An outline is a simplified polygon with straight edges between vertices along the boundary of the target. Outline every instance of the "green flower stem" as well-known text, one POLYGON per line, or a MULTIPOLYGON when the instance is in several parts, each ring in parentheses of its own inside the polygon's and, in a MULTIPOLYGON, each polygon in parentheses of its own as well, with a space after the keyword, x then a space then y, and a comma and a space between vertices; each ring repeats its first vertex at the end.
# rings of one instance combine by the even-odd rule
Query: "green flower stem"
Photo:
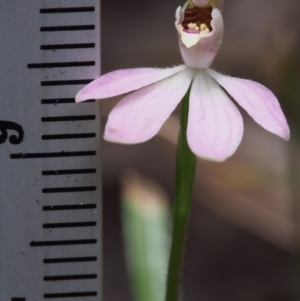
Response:
POLYGON ((182 265, 182 260, 184 248, 185 237, 191 204, 191 197, 196 165, 196 156, 191 151, 188 145, 186 137, 189 106, 189 100, 190 88, 181 102, 181 126, 178 140, 176 164, 176 175, 175 198, 173 208, 173 227, 172 240, 167 279, 166 301, 178 301, 180 289, 180 277, 182 265))

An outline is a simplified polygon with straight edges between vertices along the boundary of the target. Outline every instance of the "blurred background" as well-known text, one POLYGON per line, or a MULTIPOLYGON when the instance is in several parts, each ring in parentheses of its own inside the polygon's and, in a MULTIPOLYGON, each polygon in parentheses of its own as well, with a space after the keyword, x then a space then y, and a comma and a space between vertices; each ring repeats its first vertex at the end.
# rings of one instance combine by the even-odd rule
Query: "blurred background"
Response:
MULTIPOLYGON (((298 215, 300 158, 299 154, 300 104, 300 0, 226 0, 224 10, 225 34, 223 45, 213 65, 216 70, 233 76, 255 80, 269 87, 278 97, 291 127, 292 140, 288 143, 265 131, 243 112, 245 131, 241 145, 235 155, 224 163, 214 163, 198 159, 192 210, 187 240, 184 270, 184 299, 190 301, 228 301, 269 301, 298 300, 300 283, 297 279, 296 259, 298 235, 297 231, 298 215)), ((178 108, 158 135, 150 141, 139 145, 127 146, 102 142, 103 180, 104 287, 104 301, 126 301, 131 299, 126 269, 122 231, 120 197, 120 175, 126 168, 133 168, 157 182, 166 190, 169 200, 172 200, 174 186, 175 148, 178 126, 178 108)), ((127 0, 102 0, 102 74, 117 69, 137 67, 166 67, 181 63, 176 31, 174 27, 175 9, 184 2, 176 0, 153 0, 149 1, 127 0)), ((102 101, 103 127, 110 111, 120 97, 102 101)))

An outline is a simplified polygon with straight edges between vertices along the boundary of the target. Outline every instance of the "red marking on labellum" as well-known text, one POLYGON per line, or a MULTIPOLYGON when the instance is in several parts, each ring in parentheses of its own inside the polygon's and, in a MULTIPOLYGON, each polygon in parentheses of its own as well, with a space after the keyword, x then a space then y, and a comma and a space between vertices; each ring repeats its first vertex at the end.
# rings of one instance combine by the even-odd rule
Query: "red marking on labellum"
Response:
POLYGON ((190 31, 188 27, 188 24, 193 23, 197 24, 198 28, 202 23, 206 24, 210 31, 212 29, 210 24, 212 19, 211 12, 212 14, 212 8, 211 6, 207 7, 203 7, 203 8, 194 6, 196 7, 190 8, 186 8, 185 12, 184 13, 184 19, 181 24, 185 30, 189 30, 190 31))

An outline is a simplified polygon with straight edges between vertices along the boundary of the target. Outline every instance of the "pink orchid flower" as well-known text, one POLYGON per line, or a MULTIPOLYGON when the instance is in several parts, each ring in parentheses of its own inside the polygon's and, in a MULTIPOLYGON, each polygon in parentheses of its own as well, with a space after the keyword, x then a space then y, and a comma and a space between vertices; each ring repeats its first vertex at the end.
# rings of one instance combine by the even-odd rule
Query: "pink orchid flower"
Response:
POLYGON ((120 70, 108 73, 95 80, 81 90, 76 97, 77 102, 93 98, 100 99, 111 97, 134 91, 123 98, 114 108, 109 115, 104 134, 104 139, 113 142, 129 144, 140 143, 148 140, 157 134, 163 124, 179 103, 191 85, 187 133, 188 144, 193 153, 200 157, 216 161, 223 161, 229 157, 235 152, 241 141, 243 133, 243 118, 228 94, 259 124, 268 131, 286 140, 289 140, 289 127, 277 99, 272 92, 260 84, 253 81, 236 78, 221 74, 209 68, 222 43, 223 35, 222 0, 189 0, 184 6, 177 9, 175 25, 179 36, 179 45, 184 65, 168 68, 141 68, 120 70))

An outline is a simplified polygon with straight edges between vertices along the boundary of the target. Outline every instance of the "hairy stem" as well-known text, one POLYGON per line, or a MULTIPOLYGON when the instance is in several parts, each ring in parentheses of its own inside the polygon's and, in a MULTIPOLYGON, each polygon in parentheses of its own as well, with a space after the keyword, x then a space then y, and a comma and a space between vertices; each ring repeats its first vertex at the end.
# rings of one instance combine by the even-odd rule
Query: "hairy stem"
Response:
POLYGON ((173 228, 171 250, 167 278, 166 301, 178 301, 180 289, 180 278, 182 266, 182 260, 184 249, 184 244, 190 210, 191 204, 191 197, 196 165, 196 156, 191 151, 188 145, 186 137, 189 106, 189 100, 190 88, 182 100, 181 107, 181 126, 179 135, 177 148, 176 171, 175 198, 173 208, 173 228))

